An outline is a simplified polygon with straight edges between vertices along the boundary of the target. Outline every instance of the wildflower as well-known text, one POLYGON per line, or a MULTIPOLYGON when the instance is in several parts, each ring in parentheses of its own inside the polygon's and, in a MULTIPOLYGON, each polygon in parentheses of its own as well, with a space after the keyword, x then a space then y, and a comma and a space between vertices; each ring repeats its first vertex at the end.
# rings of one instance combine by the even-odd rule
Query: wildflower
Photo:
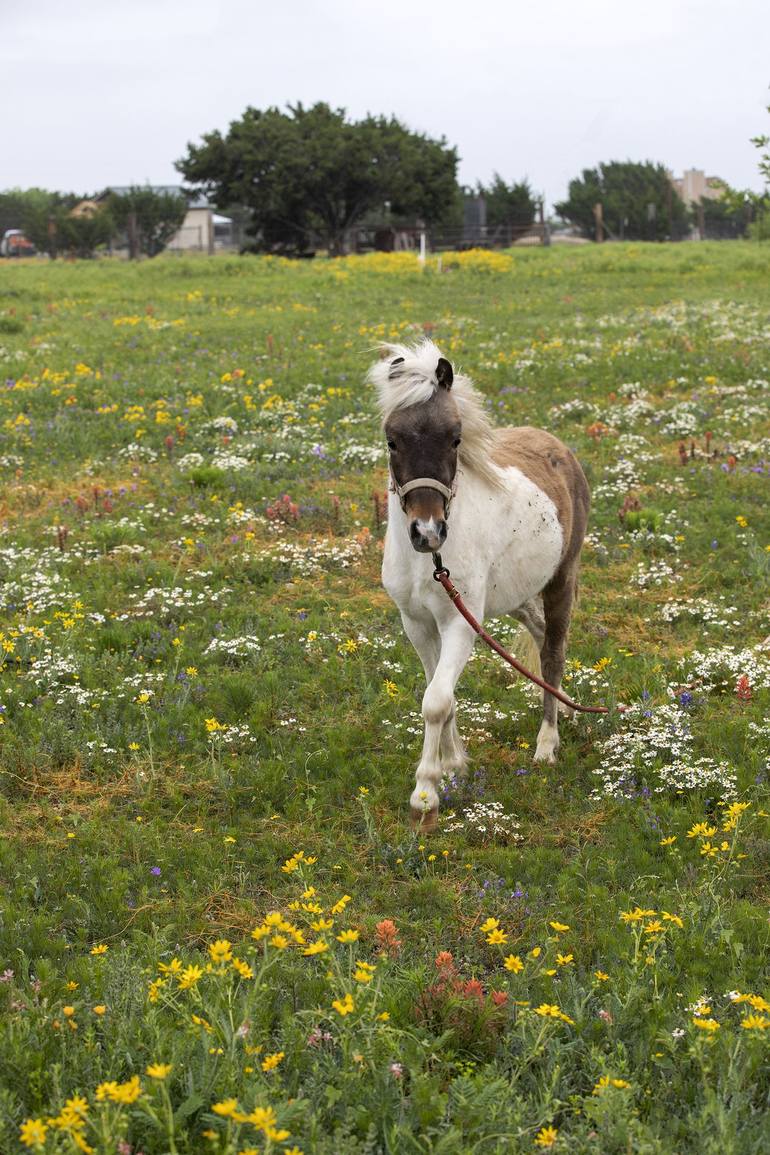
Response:
POLYGON ((663 847, 669 846, 673 844, 677 840, 677 836, 672 835, 665 838, 660 841, 659 845, 663 847))
POLYGON ((42 1146, 45 1142, 48 1127, 41 1119, 29 1118, 21 1125, 19 1139, 26 1147, 42 1146))
POLYGON ((172 1064, 156 1063, 147 1065, 145 1073, 152 1078, 161 1081, 165 1079, 170 1073, 172 1069, 172 1064))
POLYGON ((218 940, 209 946, 209 953, 213 962, 221 964, 232 959, 232 944, 227 940, 218 940))
POLYGON ((604 1089, 611 1087, 618 1089, 628 1089, 631 1085, 628 1081, 618 1078, 612 1078, 608 1076, 602 1076, 595 1085, 592 1094, 597 1095, 601 1093, 604 1089))
POLYGON ((665 929, 659 919, 653 919, 644 927, 644 933, 648 935, 655 935, 660 933, 665 929))
POLYGON ((681 929, 685 926, 680 916, 668 913, 668 912, 662 910, 661 915, 664 920, 672 923, 676 926, 681 929))
POLYGON ((96 1087, 95 1095, 98 1102, 107 1099, 113 1102, 129 1105, 135 1102, 143 1094, 139 1077, 135 1075, 125 1083, 119 1084, 113 1081, 105 1082, 96 1087))
POLYGON ((334 915, 338 915, 342 914, 346 906, 351 900, 351 895, 344 894, 331 908, 330 913, 334 915))
POLYGON ((687 838, 693 838, 700 837, 711 838, 716 832, 716 827, 710 827, 707 822, 695 823, 692 828, 687 833, 687 838))
POLYGON ((352 943, 358 940, 360 932, 354 929, 348 929, 336 936, 337 940, 342 943, 352 943))
POLYGON ((99 956, 103 955, 107 953, 109 948, 106 944, 98 944, 93 947, 90 952, 91 956, 99 956))
POLYGON ((512 954, 504 958, 504 967, 508 970, 516 974, 521 973, 524 969, 524 964, 519 956, 512 954))
POLYGON ((204 973, 202 968, 196 965, 190 965, 182 971, 178 981, 179 990, 186 990, 196 985, 204 973))
POLYGON ((107 1007, 104 1005, 99 1004, 92 1008, 92 1012, 98 1016, 102 1016, 106 1013, 107 1007))
POLYGON ((751 1014, 744 1017, 741 1021, 741 1028, 749 1030, 758 1030, 763 1031, 770 1028, 770 1018, 762 1015, 755 1014, 751 1014))
POLYGON ((574 962, 574 957, 572 953, 565 955, 559 953, 556 958, 557 966, 565 966, 570 964, 574 962))
POLYGON ((324 939, 320 939, 304 948, 303 956, 314 956, 323 953, 329 949, 328 943, 324 939))
POLYGON ((182 972, 183 967, 181 961, 174 956, 169 964, 158 963, 158 969, 163 974, 169 974, 176 975, 182 972))
POLYGON ((750 682, 748 676, 744 673, 738 680, 736 687, 736 693, 739 701, 747 702, 751 700, 753 696, 750 682))
POLYGON ((223 1117, 232 1117, 234 1113, 238 1110, 238 1101, 234 1098, 230 1098, 212 1105, 212 1111, 217 1114, 223 1117))
POLYGON ((574 1021, 563 1013, 557 1004, 542 1004, 535 1009, 535 1013, 542 1017, 549 1017, 559 1019, 566 1022, 571 1025, 574 1025, 574 1021))
POLYGON ((499 929, 495 929, 491 933, 487 935, 486 940, 490 945, 502 944, 506 942, 508 937, 506 933, 499 929))
POLYGON ((490 933, 499 927, 499 920, 491 917, 484 922, 480 928, 480 933, 485 934, 490 933))
POLYGON ((351 993, 346 993, 342 1000, 333 1000, 332 1006, 340 1016, 344 1017, 355 1010, 355 1005, 351 993))
POLYGON ((283 1051, 267 1055, 261 1064, 262 1072, 270 1072, 277 1068, 286 1055, 283 1051))
POLYGON ((696 1018, 698 1017, 692 1019, 692 1024, 696 1027, 706 1032, 713 1033, 719 1029, 720 1025, 717 1021, 712 1018, 696 1018))
POLYGON ((70 1017, 74 1016, 75 1012, 75 1008, 71 1005, 67 1005, 62 1008, 62 1012, 65 1017, 70 1017))
POLYGON ((770 1013, 770 1003, 760 996, 751 994, 753 995, 748 995, 742 1000, 747 1002, 756 1010, 770 1013))
POLYGON ((375 928, 377 944, 380 949, 381 953, 390 954, 397 954, 401 947, 401 941, 397 938, 398 930, 394 922, 389 919, 385 919, 376 924, 375 928))
POLYGON ((594 975, 598 982, 603 982, 609 980, 609 975, 607 973, 600 970, 595 970, 594 975))
POLYGON ((551 1149, 555 1144, 558 1137, 558 1131, 555 1127, 548 1126, 541 1129, 535 1137, 534 1141, 535 1145, 543 1149, 551 1149))
POLYGON ((285 935, 277 934, 270 939, 270 944, 280 950, 286 949, 290 944, 290 940, 285 935))
POLYGON ((244 961, 236 957, 234 957, 231 961, 232 968, 239 974, 242 979, 249 980, 254 978, 254 972, 250 965, 244 961))
POLYGON ((555 932, 560 933, 565 932, 570 930, 569 925, 561 923, 557 921, 550 921, 549 925, 555 932))
POLYGON ((538 945, 529 952, 530 956, 534 959, 536 959, 541 955, 541 949, 538 945))

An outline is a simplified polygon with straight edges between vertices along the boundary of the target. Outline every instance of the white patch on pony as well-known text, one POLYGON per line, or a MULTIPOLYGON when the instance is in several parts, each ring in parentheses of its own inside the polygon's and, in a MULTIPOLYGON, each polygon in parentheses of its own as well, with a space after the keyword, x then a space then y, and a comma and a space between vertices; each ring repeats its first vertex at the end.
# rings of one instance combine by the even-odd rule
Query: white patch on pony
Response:
POLYGON ((543 719, 538 735, 536 751, 534 757, 534 761, 542 761, 551 764, 556 763, 556 755, 559 745, 558 725, 543 719))
POLYGON ((416 526, 419 533, 426 538, 439 537, 439 526, 434 517, 431 517, 427 522, 422 519, 416 519, 416 526))
MULTIPOLYGON (((376 387, 378 407, 384 424, 393 412, 429 401, 439 387, 436 375, 438 361, 444 354, 429 338, 413 346, 390 344, 382 346, 385 357, 372 365, 366 379, 376 387), (403 358, 397 365, 391 364, 395 358, 403 358)), ((475 472, 494 488, 501 486, 501 473, 492 460, 496 443, 495 430, 486 412, 483 398, 474 388, 470 379, 461 372, 455 371, 450 393, 458 407, 462 425, 462 438, 458 453, 458 464, 475 472)))

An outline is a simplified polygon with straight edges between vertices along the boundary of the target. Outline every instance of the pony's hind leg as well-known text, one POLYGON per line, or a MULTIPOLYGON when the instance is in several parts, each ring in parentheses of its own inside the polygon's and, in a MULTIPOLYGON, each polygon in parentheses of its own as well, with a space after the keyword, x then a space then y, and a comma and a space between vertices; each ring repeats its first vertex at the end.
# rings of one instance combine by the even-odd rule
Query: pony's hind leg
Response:
MULTIPOLYGON (((543 679, 555 688, 560 690, 564 669, 566 644, 575 592, 577 572, 573 566, 564 574, 558 573, 543 593, 545 631, 541 654, 541 666, 543 679)), ((538 735, 535 760, 554 763, 559 745, 558 722, 558 700, 551 694, 544 692, 543 719, 538 735)))

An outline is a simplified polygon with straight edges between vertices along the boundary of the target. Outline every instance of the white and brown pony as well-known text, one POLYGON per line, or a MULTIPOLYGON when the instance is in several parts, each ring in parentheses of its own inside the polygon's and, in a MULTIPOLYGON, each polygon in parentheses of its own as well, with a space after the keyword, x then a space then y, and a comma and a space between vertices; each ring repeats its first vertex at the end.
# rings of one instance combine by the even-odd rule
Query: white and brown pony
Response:
MULTIPOLYGON (((469 378, 457 372, 430 340, 411 347, 388 344, 368 375, 376 389, 390 456, 391 488, 382 572, 384 586, 400 610, 404 627, 424 666, 428 686, 423 696, 424 742, 411 801, 412 819, 430 829, 437 823, 438 786, 443 775, 463 772, 467 760, 455 721, 455 685, 471 653, 476 635, 434 579, 431 553, 439 550, 469 610, 479 620, 509 612, 527 628, 538 649, 543 678, 558 690, 563 676, 566 640, 576 591, 580 552, 586 530, 590 493, 583 471, 571 451, 549 432, 530 427, 494 428, 469 378)), ((557 699, 547 693, 534 759, 554 763, 559 743, 557 699)))

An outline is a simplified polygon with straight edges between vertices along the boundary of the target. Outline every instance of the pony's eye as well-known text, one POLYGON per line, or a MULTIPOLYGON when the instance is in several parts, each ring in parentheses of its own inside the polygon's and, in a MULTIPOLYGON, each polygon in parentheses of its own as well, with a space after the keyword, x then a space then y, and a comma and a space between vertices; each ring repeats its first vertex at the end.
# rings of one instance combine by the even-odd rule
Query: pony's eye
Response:
POLYGON ((387 442, 388 449, 392 451, 396 451, 396 443, 392 440, 389 439, 387 442))
POLYGON ((453 442, 453 447, 456 448, 460 445, 461 441, 461 437, 457 437, 453 442))

